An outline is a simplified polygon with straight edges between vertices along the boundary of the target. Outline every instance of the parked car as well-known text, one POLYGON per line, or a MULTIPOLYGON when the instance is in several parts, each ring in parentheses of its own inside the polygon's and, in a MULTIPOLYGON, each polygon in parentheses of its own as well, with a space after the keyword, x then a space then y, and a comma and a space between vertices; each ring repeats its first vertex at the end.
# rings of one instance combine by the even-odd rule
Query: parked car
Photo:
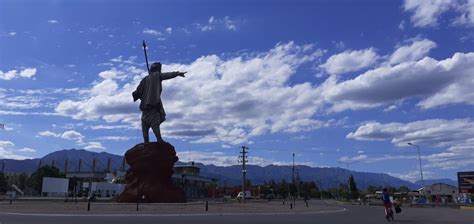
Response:
POLYGON ((245 197, 245 199, 249 199, 253 198, 251 196, 251 192, 249 191, 245 191, 245 195, 244 192, 240 191, 242 192, 239 192, 236 198, 238 200, 242 200, 243 197, 245 197))
POLYGON ((266 198, 270 201, 274 199, 276 199, 276 195, 274 194, 270 194, 266 195, 266 198))

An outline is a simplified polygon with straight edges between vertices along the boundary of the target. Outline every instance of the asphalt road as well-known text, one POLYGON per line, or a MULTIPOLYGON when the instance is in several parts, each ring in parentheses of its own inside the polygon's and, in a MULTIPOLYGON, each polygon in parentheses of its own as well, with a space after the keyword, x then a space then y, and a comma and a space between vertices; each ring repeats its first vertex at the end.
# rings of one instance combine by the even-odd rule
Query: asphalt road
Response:
MULTIPOLYGON (((115 214, 107 215, 95 214, 43 215, 37 214, 33 215, 29 214, 7 214, 0 212, 0 224, 33 223, 43 224, 48 223, 88 224, 97 223, 103 224, 110 223, 118 224, 123 223, 182 223, 197 224, 204 223, 208 224, 219 223, 231 224, 236 223, 243 223, 247 224, 260 223, 284 224, 303 223, 326 223, 331 224, 354 223, 389 223, 384 219, 383 208, 378 206, 359 206, 327 204, 326 202, 314 201, 311 206, 320 205, 326 205, 331 209, 327 209, 323 212, 307 213, 301 214, 251 214, 247 213, 237 214, 223 213, 225 214, 211 214, 209 213, 180 215, 154 214, 147 215, 143 214, 115 214)), ((396 214, 394 223, 425 223, 429 224, 436 223, 457 223, 474 224, 474 211, 449 208, 416 208, 404 207, 402 213, 396 214)))

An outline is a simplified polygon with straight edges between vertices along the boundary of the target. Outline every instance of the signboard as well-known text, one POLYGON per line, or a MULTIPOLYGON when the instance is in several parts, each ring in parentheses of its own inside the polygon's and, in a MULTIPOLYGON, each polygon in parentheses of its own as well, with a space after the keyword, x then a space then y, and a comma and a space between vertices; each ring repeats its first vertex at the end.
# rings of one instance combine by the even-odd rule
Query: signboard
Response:
POLYGON ((63 178, 62 178, 43 177, 42 190, 42 195, 46 194, 48 197, 51 196, 62 196, 67 194, 68 190, 69 183, 69 179, 63 178))
POLYGON ((458 179, 459 193, 474 193, 474 171, 470 171, 472 172, 458 172, 458 179))

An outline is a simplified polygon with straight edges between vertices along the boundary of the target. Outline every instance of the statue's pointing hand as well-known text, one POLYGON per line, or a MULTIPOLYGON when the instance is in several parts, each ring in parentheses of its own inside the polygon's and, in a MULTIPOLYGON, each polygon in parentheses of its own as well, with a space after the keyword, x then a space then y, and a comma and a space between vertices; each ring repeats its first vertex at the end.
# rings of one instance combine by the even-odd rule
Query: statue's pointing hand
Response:
POLYGON ((186 72, 178 72, 178 76, 185 77, 184 73, 185 74, 188 72, 186 72))

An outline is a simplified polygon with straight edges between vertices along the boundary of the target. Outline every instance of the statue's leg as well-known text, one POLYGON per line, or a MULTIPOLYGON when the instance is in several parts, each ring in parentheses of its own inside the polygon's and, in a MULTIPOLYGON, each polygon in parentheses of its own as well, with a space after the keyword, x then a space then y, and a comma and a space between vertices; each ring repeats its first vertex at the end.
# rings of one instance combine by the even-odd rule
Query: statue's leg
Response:
POLYGON ((144 141, 144 143, 149 143, 149 133, 150 125, 149 125, 145 122, 142 119, 142 130, 144 141))
POLYGON ((158 142, 162 142, 164 141, 161 136, 160 127, 160 126, 158 123, 157 125, 153 125, 152 128, 153 131, 156 137, 157 141, 158 142))

